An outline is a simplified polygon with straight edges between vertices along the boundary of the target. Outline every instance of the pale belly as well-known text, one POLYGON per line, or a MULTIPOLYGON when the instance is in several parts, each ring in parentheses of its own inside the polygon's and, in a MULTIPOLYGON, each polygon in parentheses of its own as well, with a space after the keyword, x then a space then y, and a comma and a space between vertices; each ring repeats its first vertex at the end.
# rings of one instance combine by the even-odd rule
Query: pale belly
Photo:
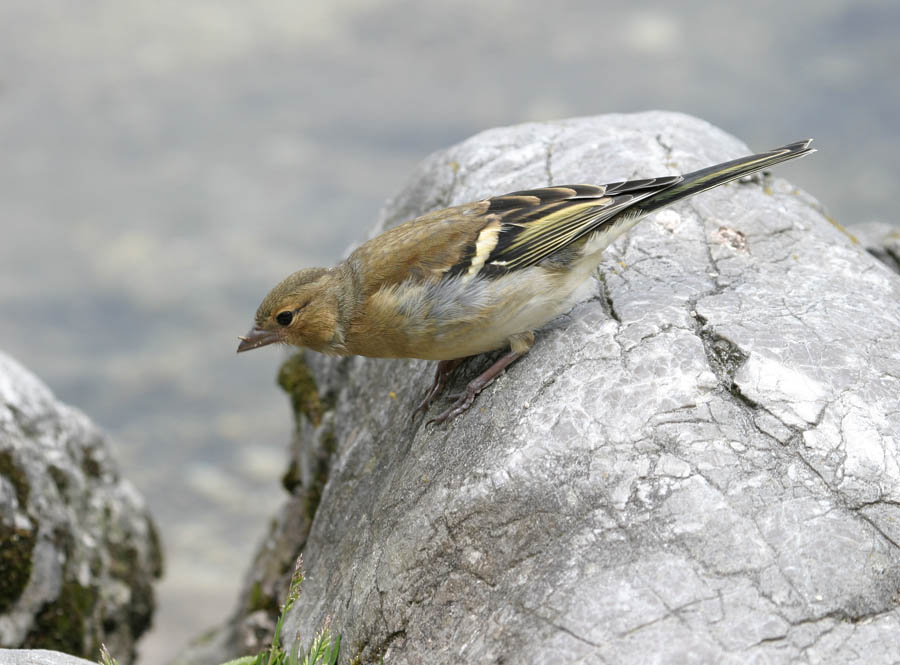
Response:
POLYGON ((550 271, 536 266, 515 272, 514 278, 453 280, 421 285, 400 285, 389 297, 377 294, 369 302, 370 313, 385 321, 395 320, 396 324, 383 326, 379 331, 372 331, 379 338, 366 340, 352 352, 364 355, 450 360, 508 347, 511 337, 536 330, 571 307, 578 298, 580 288, 590 275, 590 266, 562 273, 550 271))

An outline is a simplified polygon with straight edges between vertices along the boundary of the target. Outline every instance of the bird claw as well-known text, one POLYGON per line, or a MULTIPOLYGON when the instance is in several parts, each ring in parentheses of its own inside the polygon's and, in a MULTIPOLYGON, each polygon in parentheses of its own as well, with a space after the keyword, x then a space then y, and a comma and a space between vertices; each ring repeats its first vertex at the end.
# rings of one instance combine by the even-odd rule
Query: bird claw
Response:
POLYGON ((523 353, 511 351, 498 359, 485 371, 469 383, 463 392, 450 396, 453 402, 449 408, 434 418, 430 419, 426 424, 439 424, 452 420, 467 410, 472 404, 476 396, 491 384, 503 370, 520 357, 523 353))
POLYGON ((453 371, 460 363, 463 359, 456 359, 447 361, 440 361, 436 369, 432 385, 426 394, 423 400, 413 412, 410 418, 413 422, 419 414, 426 412, 433 402, 438 398, 445 388, 453 371))
POLYGON ((427 421, 427 425, 444 423, 452 420, 470 408, 479 391, 475 389, 470 385, 464 392, 449 396, 455 401, 450 407, 437 416, 427 421))
POLYGON ((432 387, 431 387, 423 400, 413 412, 410 418, 411 420, 415 420, 420 413, 426 412, 431 405, 437 398, 444 386, 436 382, 432 387))

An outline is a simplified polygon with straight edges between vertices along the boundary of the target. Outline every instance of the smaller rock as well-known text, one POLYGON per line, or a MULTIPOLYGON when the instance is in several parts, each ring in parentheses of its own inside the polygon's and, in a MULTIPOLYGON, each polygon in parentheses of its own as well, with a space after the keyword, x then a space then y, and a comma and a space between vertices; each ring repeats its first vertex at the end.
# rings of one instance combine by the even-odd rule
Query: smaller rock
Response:
POLYGON ((0 649, 0 665, 96 665, 96 661, 90 661, 60 652, 40 649, 30 650, 8 649, 0 649))
MULTIPOLYGON (((0 571, 0 645, 55 649, 96 659, 101 643, 105 643, 121 665, 128 665, 134 658, 136 640, 149 627, 154 607, 153 582, 162 571, 161 551, 155 528, 142 498, 130 483, 120 477, 105 436, 83 413, 57 401, 45 385, 10 357, 0 352, 0 571)), ((41 654, 50 652, 32 651, 15 653, 41 654)), ((52 662, 33 660, 2 662, 52 662)))

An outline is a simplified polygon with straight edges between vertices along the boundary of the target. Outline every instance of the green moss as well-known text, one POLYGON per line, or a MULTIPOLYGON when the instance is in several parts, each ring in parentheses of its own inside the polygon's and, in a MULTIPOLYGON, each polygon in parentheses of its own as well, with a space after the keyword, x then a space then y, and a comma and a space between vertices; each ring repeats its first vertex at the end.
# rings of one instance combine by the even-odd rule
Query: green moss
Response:
POLYGON ((143 567, 139 565, 139 553, 136 547, 130 542, 117 542, 107 541, 106 548, 110 555, 109 566, 109 572, 110 576, 121 581, 129 588, 131 596, 130 601, 125 609, 125 619, 135 640, 150 627, 153 612, 155 608, 155 598, 149 579, 146 575, 143 567))
POLYGON ((320 504, 324 488, 329 478, 330 468, 330 460, 337 447, 337 442, 333 431, 328 431, 323 435, 321 448, 318 452, 312 485, 306 489, 304 497, 304 515, 311 523, 320 504))
POLYGON ((25 510, 29 495, 30 487, 26 474, 14 462, 11 452, 7 451, 0 451, 0 475, 6 478, 13 486, 15 490, 18 503, 21 510, 25 510))
POLYGON ((33 554, 36 538, 35 532, 28 530, 9 527, 0 523, 0 584, 0 614, 5 613, 17 600, 29 581, 33 564, 33 554))
POLYGON ((296 460, 292 459, 288 468, 281 478, 282 485, 287 492, 294 494, 296 490, 298 490, 302 484, 300 474, 299 466, 296 460))
POLYGON ((69 481, 68 474, 62 469, 51 464, 48 468, 48 472, 62 497, 66 497, 69 485, 69 481))
MULTIPOLYGON (((282 364, 278 378, 278 383, 290 396, 298 427, 302 414, 315 426, 321 425, 323 414, 334 407, 334 396, 330 395, 320 398, 317 384, 312 372, 306 363, 303 353, 297 353, 282 364)), ((330 459, 337 447, 337 442, 333 432, 329 431, 323 435, 321 448, 317 451, 311 486, 303 487, 304 514, 311 522, 319 505, 324 487, 329 477, 330 459)), ((295 495, 302 484, 298 463, 294 460, 282 478, 282 483, 287 491, 295 495)))
POLYGON ((103 562, 101 557, 99 551, 95 550, 90 553, 89 567, 92 577, 97 578, 102 574, 103 568, 103 562))
POLYGON ((59 596, 56 601, 44 605, 36 616, 32 627, 23 644, 24 648, 38 648, 56 650, 87 658, 95 657, 101 643, 97 636, 86 634, 86 629, 97 602, 97 590, 70 581, 63 584, 59 596))
POLYGON ((164 572, 165 567, 165 563, 162 546, 158 531, 155 524, 151 518, 147 517, 146 524, 147 522, 151 562, 151 572, 155 579, 161 578, 164 572))
MULTIPOLYGON (((127 585, 132 596, 126 610, 126 619, 132 635, 137 638, 150 627, 155 605, 155 597, 149 578, 145 575, 143 567, 139 566, 139 552, 131 542, 117 542, 107 541, 106 547, 110 555, 109 574, 127 585)), ((153 575, 157 577, 161 570, 161 560, 158 561, 159 551, 151 552, 155 559, 151 562, 153 575)), ((154 542, 155 530, 151 525, 151 548, 158 548, 158 543, 154 542)))
POLYGON ((278 384, 290 396, 295 415, 299 418, 300 413, 305 415, 314 426, 320 424, 324 409, 318 394, 318 388, 314 376, 306 363, 302 352, 294 355, 282 364, 278 377, 278 384))
POLYGON ((127 608, 127 620, 132 635, 135 640, 151 627, 155 606, 155 597, 153 589, 148 579, 141 581, 131 586, 131 598, 127 608))
MULTIPOLYGON (((30 529, 20 528, 0 522, 0 595, 0 615, 12 607, 19 597, 29 581, 33 564, 33 554, 36 538, 35 532, 30 529)), ((13 487, 19 509, 25 512, 30 492, 27 474, 14 463, 11 452, 3 450, 0 454, 0 473, 13 487)))
POLYGON ((56 547, 63 555, 63 560, 69 560, 75 550, 76 546, 75 540, 71 531, 67 529, 65 525, 56 524, 51 532, 51 540, 56 547))
POLYGON ((110 555, 109 568, 109 574, 113 577, 123 582, 127 585, 131 583, 134 570, 137 568, 137 551, 131 543, 114 542, 107 540, 107 549, 110 555))
POLYGON ((91 478, 98 479, 101 477, 102 467, 99 461, 94 456, 94 450, 91 448, 84 448, 83 457, 81 467, 85 474, 91 478))

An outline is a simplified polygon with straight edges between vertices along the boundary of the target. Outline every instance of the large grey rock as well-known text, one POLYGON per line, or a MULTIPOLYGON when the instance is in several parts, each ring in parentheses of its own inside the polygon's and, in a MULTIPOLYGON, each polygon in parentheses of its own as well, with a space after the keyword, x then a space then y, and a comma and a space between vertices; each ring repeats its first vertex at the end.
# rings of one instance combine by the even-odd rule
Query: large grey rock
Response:
POLYGON ((7 355, 0 353, 0 571, 0 644, 6 647, 18 646, 51 648, 96 659, 102 641, 123 665, 133 660, 135 641, 149 626, 154 605, 152 583, 161 573, 161 553, 154 527, 142 498, 129 482, 120 477, 104 436, 82 412, 56 401, 47 387, 7 355))
MULTIPOLYGON (((308 572, 305 593, 286 626, 308 637, 329 615, 351 650, 386 652, 391 663, 586 662, 893 662, 900 647, 900 478, 897 445, 900 428, 900 280, 825 219, 816 202, 781 179, 759 180, 719 188, 652 217, 611 249, 589 299, 542 331, 533 352, 480 397, 472 410, 446 428, 409 425, 408 416, 431 376, 424 362, 312 359, 321 394, 335 394, 334 407, 317 430, 327 429, 338 448, 304 554, 308 572)), ((652 112, 492 130, 426 160, 405 191, 388 205, 383 217, 386 226, 437 207, 544 183, 597 182, 690 170, 747 153, 746 146, 705 123, 679 115, 652 112)), ((460 386, 485 362, 478 359, 463 370, 460 386)), ((324 439, 307 424, 306 442, 324 439)))
POLYGON ((97 665, 97 660, 90 661, 56 651, 36 649, 32 650, 0 649, 0 665, 97 665))
MULTIPOLYGON (((292 542, 304 555, 307 574, 303 594, 286 622, 285 633, 308 641, 328 617, 343 637, 343 653, 393 663, 889 663, 900 653, 900 406, 900 279, 828 220, 815 200, 779 178, 759 177, 713 190, 653 216, 613 246, 583 302, 539 332, 534 349, 478 398, 473 408, 448 426, 428 427, 408 417, 432 379, 429 362, 309 357, 319 398, 299 423, 294 471, 308 493, 325 483, 312 525, 292 542)), ((745 144, 702 121, 678 114, 654 112, 525 125, 489 131, 427 159, 402 193, 386 205, 380 229, 435 208, 547 183, 598 182, 687 171, 746 154, 745 144)), ((456 378, 456 389, 475 376, 489 359, 467 361, 456 378)), ((279 514, 272 534, 303 518, 299 508, 279 514)), ((759 150, 800 137, 777 137, 759 150)))

